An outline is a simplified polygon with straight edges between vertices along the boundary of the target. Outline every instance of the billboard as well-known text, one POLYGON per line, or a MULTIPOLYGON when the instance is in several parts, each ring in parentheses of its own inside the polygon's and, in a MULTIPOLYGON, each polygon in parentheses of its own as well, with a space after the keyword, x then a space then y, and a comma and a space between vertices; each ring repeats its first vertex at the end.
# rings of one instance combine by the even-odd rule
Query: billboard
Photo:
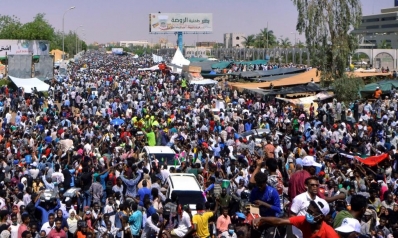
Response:
POLYGON ((112 53, 115 54, 122 55, 123 53, 123 48, 112 48, 112 53))
POLYGON ((40 40, 0 40, 0 57, 5 57, 7 53, 7 55, 24 55, 28 54, 39 55, 49 55, 49 43, 48 41, 40 40))
POLYGON ((151 33, 164 33, 171 32, 169 33, 180 32, 211 32, 213 29, 213 19, 211 13, 151 13, 149 16, 149 29, 151 33))

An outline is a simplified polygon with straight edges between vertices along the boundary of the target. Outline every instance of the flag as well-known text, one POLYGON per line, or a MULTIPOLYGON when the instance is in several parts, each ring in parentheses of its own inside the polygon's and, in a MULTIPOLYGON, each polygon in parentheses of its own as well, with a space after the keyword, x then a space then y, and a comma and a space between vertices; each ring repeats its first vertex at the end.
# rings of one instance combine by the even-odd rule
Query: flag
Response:
POLYGON ((375 156, 372 156, 363 158, 359 156, 351 154, 341 153, 339 154, 341 155, 351 159, 355 159, 360 162, 366 165, 370 166, 374 166, 385 160, 389 158, 389 156, 387 153, 375 156))

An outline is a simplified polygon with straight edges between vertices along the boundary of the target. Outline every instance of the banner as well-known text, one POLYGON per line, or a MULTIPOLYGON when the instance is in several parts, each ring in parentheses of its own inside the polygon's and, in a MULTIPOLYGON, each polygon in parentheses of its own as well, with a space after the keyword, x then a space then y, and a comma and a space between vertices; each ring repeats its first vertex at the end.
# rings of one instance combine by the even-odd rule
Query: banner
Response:
POLYGON ((35 64, 34 71, 35 72, 34 76, 37 78, 42 79, 40 80, 52 79, 54 75, 54 66, 53 57, 49 55, 47 56, 41 56, 40 55, 39 62, 35 64))
POLYGON ((48 41, 36 40, 0 40, 0 57, 5 57, 7 53, 7 55, 25 55, 29 54, 32 55, 49 55, 49 43, 48 41))
POLYGON ((177 32, 213 32, 213 21, 211 13, 151 13, 149 16, 149 31, 155 33, 164 32, 168 32, 172 33, 177 32))
POLYGON ((112 48, 112 52, 113 54, 122 55, 123 53, 123 48, 112 48))
POLYGON ((164 61, 162 56, 157 56, 159 55, 152 54, 152 56, 154 63, 159 63, 163 61, 164 61))
POLYGON ((9 76, 13 76, 19 78, 31 78, 32 74, 32 55, 28 54, 30 55, 9 55, 7 56, 8 60, 8 72, 7 72, 9 76))

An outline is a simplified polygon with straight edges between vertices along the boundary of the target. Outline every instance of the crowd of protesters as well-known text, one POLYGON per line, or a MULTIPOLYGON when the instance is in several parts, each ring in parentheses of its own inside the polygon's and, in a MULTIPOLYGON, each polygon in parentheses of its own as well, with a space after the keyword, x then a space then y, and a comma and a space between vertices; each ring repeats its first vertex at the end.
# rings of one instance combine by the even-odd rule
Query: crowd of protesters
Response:
POLYGON ((66 76, 57 76, 50 81, 51 89, 48 93, 36 92, 27 95, 22 89, 0 88, 3 111, 0 135, 0 237, 24 238, 29 237, 219 237, 232 238, 255 237, 347 237, 373 237, 377 238, 398 237, 398 206, 396 202, 398 175, 397 158, 398 128, 397 99, 395 91, 380 95, 375 101, 356 101, 346 105, 335 100, 329 103, 312 103, 308 109, 261 96, 250 92, 243 93, 224 85, 192 85, 184 77, 164 71, 137 71, 137 65, 152 66, 150 58, 112 55, 89 50, 76 62, 69 63, 66 76), (188 204, 180 204, 177 196, 168 197, 167 177, 172 173, 191 173, 195 175, 204 192, 206 202, 195 204, 195 210, 188 204), (143 146, 169 146, 175 151, 178 162, 171 166, 145 156, 142 152, 143 146), (378 162, 369 167, 369 159, 378 162), (254 130, 251 136, 244 133, 254 130))

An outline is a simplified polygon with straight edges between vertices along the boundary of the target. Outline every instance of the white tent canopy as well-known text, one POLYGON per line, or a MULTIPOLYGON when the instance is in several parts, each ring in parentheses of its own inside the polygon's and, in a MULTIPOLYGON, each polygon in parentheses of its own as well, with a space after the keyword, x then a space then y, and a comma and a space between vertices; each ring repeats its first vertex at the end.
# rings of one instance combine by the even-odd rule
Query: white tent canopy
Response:
POLYGON ((138 68, 138 71, 154 71, 159 70, 159 66, 157 65, 155 65, 149 68, 138 68))
POLYGON ((173 64, 177 66, 181 67, 185 65, 189 65, 190 63, 190 61, 184 58, 183 54, 182 53, 178 47, 177 48, 177 49, 173 58, 171 62, 171 64, 173 64))
POLYGON ((209 79, 204 79, 202 80, 192 80, 191 79, 190 84, 205 85, 208 85, 217 84, 217 81, 209 79))
POLYGON ((50 86, 39 79, 37 78, 19 78, 11 76, 9 76, 9 77, 17 87, 21 87, 23 88, 25 93, 32 93, 32 89, 35 88, 40 92, 47 91, 49 91, 48 90, 50 86))

